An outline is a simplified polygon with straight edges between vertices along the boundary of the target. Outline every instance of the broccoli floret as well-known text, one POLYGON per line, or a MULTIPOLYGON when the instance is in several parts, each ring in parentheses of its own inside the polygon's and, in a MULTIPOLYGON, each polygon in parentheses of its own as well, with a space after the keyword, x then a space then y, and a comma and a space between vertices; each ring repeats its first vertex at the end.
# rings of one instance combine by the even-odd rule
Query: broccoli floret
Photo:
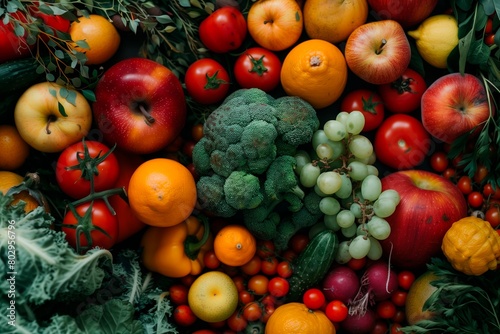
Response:
POLYGON ((271 104, 271 102, 275 100, 272 96, 261 90, 256 88, 251 88, 247 89, 240 89, 235 91, 226 97, 226 99, 222 103, 222 105, 228 104, 230 101, 245 104, 256 103, 271 104))
POLYGON ((193 149, 192 155, 192 159, 194 166, 196 170, 199 175, 205 175, 209 174, 212 170, 212 164, 211 166, 210 156, 204 146, 208 141, 207 137, 202 137, 195 145, 193 149))
POLYGON ((269 211, 267 207, 263 206, 256 207, 258 208, 248 210, 244 210, 244 223, 248 230, 255 236, 260 239, 265 240, 273 240, 277 235, 277 228, 281 221, 281 217, 277 212, 269 211))
POLYGON ((311 105, 299 97, 289 96, 284 96, 275 100, 273 104, 276 110, 276 116, 278 119, 277 130, 284 142, 296 146, 308 143, 311 141, 313 134, 319 127, 320 123, 315 110, 311 105))
POLYGON ((273 125, 261 120, 255 120, 248 124, 248 125, 243 132, 241 138, 242 147, 247 158, 247 169, 250 173, 257 174, 261 174, 265 172, 276 157, 276 147, 274 144, 277 134, 276 128, 273 125))
POLYGON ((299 181, 295 172, 296 160, 293 156, 284 155, 276 158, 268 168, 266 174, 266 179, 264 185, 265 192, 268 197, 274 200, 282 197, 284 193, 291 192, 301 199, 304 198, 304 191, 299 186, 299 181))
POLYGON ((227 203, 237 210, 248 209, 253 209, 260 205, 264 197, 261 191, 260 182, 259 178, 251 174, 249 174, 243 171, 233 171, 225 181, 224 186, 224 193, 227 203))
POLYGON ((210 176, 201 176, 196 184, 197 191, 198 203, 202 209, 221 217, 225 217, 225 218, 234 216, 238 211, 227 203, 224 193, 224 188, 225 178, 217 174, 214 174, 210 176))

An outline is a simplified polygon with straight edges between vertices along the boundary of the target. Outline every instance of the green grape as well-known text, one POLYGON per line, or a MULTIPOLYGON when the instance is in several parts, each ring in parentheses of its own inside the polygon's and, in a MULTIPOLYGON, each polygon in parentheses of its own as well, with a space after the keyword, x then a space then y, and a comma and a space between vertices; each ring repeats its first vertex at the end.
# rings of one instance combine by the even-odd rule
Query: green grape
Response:
POLYGON ((367 137, 357 134, 359 135, 353 135, 350 139, 348 146, 349 150, 354 156, 359 158, 361 159, 370 157, 370 156, 373 152, 373 146, 369 139, 367 137))
POLYGON ((370 243, 370 247, 367 257, 372 260, 377 260, 381 258, 383 254, 383 250, 381 245, 379 241, 376 239, 372 237, 369 237, 370 243))
POLYGON ((350 170, 349 174, 352 180, 356 181, 360 181, 364 179, 368 174, 368 172, 367 165, 358 161, 351 161, 348 165, 349 170, 350 170))
POLYGON ((339 189, 335 194, 337 197, 342 198, 346 198, 352 195, 352 184, 351 180, 347 174, 343 173, 341 174, 340 174, 342 181, 341 187, 339 189))
POLYGON ((374 216, 366 223, 366 227, 370 235, 374 238, 380 240, 384 240, 389 236, 391 232, 391 228, 389 223, 384 219, 376 216, 374 216))
POLYGON ((306 163, 302 168, 300 174, 300 183, 305 187, 309 188, 313 187, 316 183, 318 178, 321 173, 320 168, 316 166, 311 163, 306 163))
MULTIPOLYGON (((327 144, 332 148, 333 152, 331 159, 337 159, 344 154, 345 154, 345 147, 342 142, 337 142, 330 140, 329 140, 325 143, 327 144)), ((340 164, 339 167, 341 166, 340 164)))
POLYGON ((366 257, 370 249, 371 242, 369 238, 365 236, 361 235, 357 235, 353 240, 352 239, 349 245, 349 252, 353 259, 360 259, 366 257))
POLYGON ((341 207, 339 201, 333 197, 326 197, 322 198, 319 204, 319 208, 322 213, 326 215, 334 215, 338 213, 340 211, 341 207))
POLYGON ((361 186, 361 193, 364 199, 371 201, 375 201, 378 198, 382 191, 382 185, 381 181, 379 177, 375 175, 369 175, 362 181, 361 186))
POLYGON ((349 252, 349 241, 343 241, 339 243, 339 244, 337 252, 335 256, 335 261, 340 264, 344 264, 348 262, 352 259, 352 257, 349 252))
POLYGON ((349 113, 345 111, 342 111, 338 113, 335 119, 340 122, 346 125, 349 114, 349 113))
POLYGON ((318 145, 323 143, 327 143, 329 139, 328 138, 323 130, 319 129, 320 130, 315 131, 312 137, 311 142, 313 148, 315 149, 318 145))
POLYGON ((370 164, 367 164, 367 167, 368 175, 372 175, 379 176, 379 171, 377 167, 370 164))
POLYGON ((383 199, 388 198, 392 199, 396 205, 398 205, 401 199, 399 194, 396 190, 392 189, 386 189, 380 194, 379 199, 383 199))
POLYGON ((322 143, 318 145, 315 150, 317 155, 320 159, 332 159, 334 152, 333 148, 327 143, 322 143))
POLYGON ((340 226, 338 224, 336 220, 336 215, 324 215, 324 220, 323 220, 326 227, 331 230, 336 231, 340 230, 340 226))
POLYGON ((357 135, 362 131, 365 124, 365 118, 362 112, 355 110, 357 111, 354 111, 350 112, 346 119, 346 126, 347 130, 350 134, 357 135))
POLYGON ((342 141, 346 136, 347 135, 347 131, 346 126, 342 123, 336 120, 329 120, 324 124, 323 129, 325 134, 331 141, 338 142, 342 141))
POLYGON ((321 197, 325 197, 330 196, 330 195, 323 193, 319 188, 317 184, 315 184, 313 188, 315 193, 319 196, 321 197))
POLYGON ((311 159, 308 153, 304 150, 300 150, 296 152, 295 157, 296 161, 296 165, 295 172, 299 175, 304 165, 311 162, 311 159))
POLYGON ((317 178, 316 182, 321 192, 322 192, 328 195, 334 194, 341 187, 342 181, 340 174, 334 171, 329 171, 321 173, 317 178))
POLYGON ((356 203, 352 203, 349 208, 350 211, 354 214, 355 218, 362 218, 363 214, 362 209, 360 204, 356 203))
POLYGON ((337 215, 337 221, 338 225, 342 228, 348 228, 355 223, 355 218, 354 213, 347 209, 342 209, 337 215))
MULTIPOLYGON (((352 224, 352 225, 346 228, 342 228, 341 226, 341 233, 347 238, 351 238, 355 236, 356 234, 357 228, 357 224, 352 224)), ((338 219, 338 216, 337 217, 338 219)))
POLYGON ((368 234, 365 227, 365 224, 357 224, 356 236, 357 235, 362 235, 367 236, 368 234))
POLYGON ((373 210, 376 216, 381 217, 379 218, 384 218, 388 217, 392 215, 396 209, 397 204, 396 204, 392 198, 381 198, 379 197, 373 204, 373 210))

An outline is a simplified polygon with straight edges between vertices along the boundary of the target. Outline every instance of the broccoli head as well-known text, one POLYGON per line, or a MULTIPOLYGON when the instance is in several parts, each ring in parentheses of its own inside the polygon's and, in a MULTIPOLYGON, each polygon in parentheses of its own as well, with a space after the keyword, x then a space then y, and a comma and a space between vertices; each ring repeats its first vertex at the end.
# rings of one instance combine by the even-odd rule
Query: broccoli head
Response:
POLYGON ((225 181, 224 186, 224 195, 226 200, 229 205, 238 210, 255 208, 260 205, 264 197, 261 191, 260 181, 258 177, 243 171, 233 171, 225 181))
POLYGON ((201 176, 196 184, 198 201, 198 204, 202 209, 221 217, 225 217, 225 218, 234 216, 237 212, 237 210, 229 205, 226 200, 224 193, 224 186, 226 179, 218 174, 214 174, 211 176, 201 176))
POLYGON ((286 193, 291 192, 301 199, 304 197, 304 191, 299 186, 299 181, 295 172, 296 160, 293 156, 284 155, 276 158, 269 167, 266 173, 266 178, 264 185, 265 192, 268 197, 273 200, 280 198, 286 193))

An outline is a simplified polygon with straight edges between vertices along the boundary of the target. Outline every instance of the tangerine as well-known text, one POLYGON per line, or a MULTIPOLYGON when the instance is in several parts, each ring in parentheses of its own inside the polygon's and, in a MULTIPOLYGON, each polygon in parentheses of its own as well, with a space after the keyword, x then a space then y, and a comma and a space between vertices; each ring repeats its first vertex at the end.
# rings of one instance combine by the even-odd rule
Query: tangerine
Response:
POLYGON ((0 169, 11 171, 15 170, 21 167, 29 156, 30 151, 30 147, 24 140, 19 133, 16 127, 12 125, 0 125, 0 169))
MULTIPOLYGON (((24 210, 27 213, 37 208, 42 203, 46 212, 50 211, 48 204, 43 196, 40 196, 40 202, 34 197, 30 194, 28 190, 23 190, 13 195, 13 200, 9 205, 15 205, 22 201, 25 203, 24 210)), ((12 187, 17 186, 22 184, 24 180, 24 177, 16 173, 9 171, 0 171, 0 193, 6 194, 12 187)))
POLYGON ((287 303, 280 306, 272 313, 267 322, 265 329, 265 334, 335 334, 336 332, 334 325, 328 318, 323 311, 317 310, 309 310, 303 303, 295 302, 287 303))
POLYGON ((330 42, 318 39, 310 39, 299 44, 289 51, 283 62, 281 72, 281 83, 287 95, 300 97, 317 109, 324 108, 334 103, 342 94, 346 86, 348 73, 346 60, 340 49, 330 42))
POLYGON ((131 210, 136 215, 139 220, 148 225, 164 227, 177 225, 189 217, 194 209, 197 198, 196 184, 192 174, 184 165, 174 160, 163 158, 154 158, 143 163, 135 170, 130 179, 128 187, 128 197, 131 210))
POLYGON ((247 228, 241 225, 231 224, 223 227, 217 234, 214 240, 214 251, 217 258, 223 263, 230 266, 242 266, 252 259, 256 252, 256 239, 247 228))
POLYGON ((107 61, 115 54, 119 47, 121 39, 120 35, 112 23, 103 16, 95 14, 91 14, 87 17, 79 17, 77 21, 72 22, 69 32, 72 40, 75 44, 74 49, 79 52, 85 53, 87 59, 86 64, 92 65, 101 64, 107 61))

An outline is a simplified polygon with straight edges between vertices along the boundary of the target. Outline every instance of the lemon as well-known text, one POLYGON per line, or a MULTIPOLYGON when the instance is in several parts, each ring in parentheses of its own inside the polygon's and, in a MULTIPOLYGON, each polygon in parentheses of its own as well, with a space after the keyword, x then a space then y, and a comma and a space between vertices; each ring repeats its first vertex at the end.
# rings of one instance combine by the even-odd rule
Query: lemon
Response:
POLYGON ((458 45, 458 24, 456 20, 453 16, 444 14, 438 14, 430 17, 423 21, 417 29, 408 32, 408 35, 415 39, 417 49, 422 58, 431 65, 437 68, 447 68, 447 59, 452 50, 458 45))

